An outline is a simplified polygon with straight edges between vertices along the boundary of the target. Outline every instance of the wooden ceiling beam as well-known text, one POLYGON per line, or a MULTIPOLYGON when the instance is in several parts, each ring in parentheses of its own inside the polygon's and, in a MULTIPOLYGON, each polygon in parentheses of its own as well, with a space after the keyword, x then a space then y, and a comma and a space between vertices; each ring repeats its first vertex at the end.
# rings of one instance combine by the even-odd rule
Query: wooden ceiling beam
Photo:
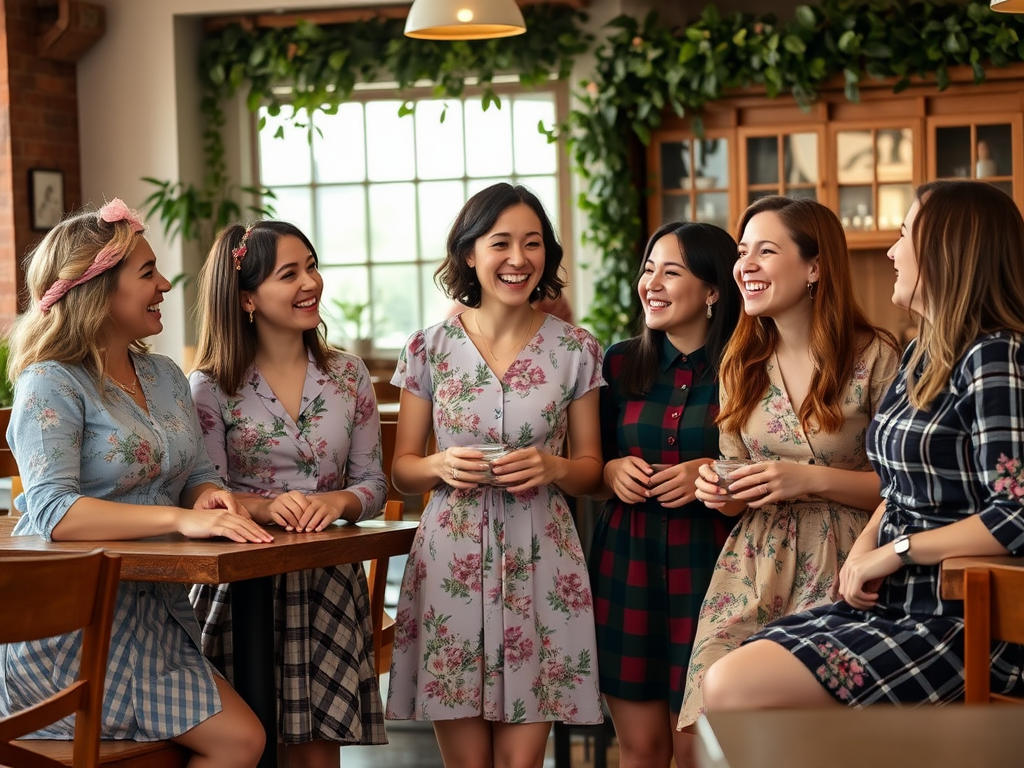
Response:
MULTIPOLYGON (((205 20, 204 29, 208 32, 216 32, 234 23, 239 23, 244 29, 273 28, 287 28, 296 26, 300 20, 308 21, 321 26, 356 22, 377 18, 389 18, 400 19, 408 17, 409 5, 382 5, 359 8, 347 8, 328 10, 316 10, 282 13, 240 14, 210 17, 205 20)), ((520 6, 536 5, 545 2, 556 5, 565 5, 578 9, 583 9, 588 5, 590 0, 516 0, 520 6)))

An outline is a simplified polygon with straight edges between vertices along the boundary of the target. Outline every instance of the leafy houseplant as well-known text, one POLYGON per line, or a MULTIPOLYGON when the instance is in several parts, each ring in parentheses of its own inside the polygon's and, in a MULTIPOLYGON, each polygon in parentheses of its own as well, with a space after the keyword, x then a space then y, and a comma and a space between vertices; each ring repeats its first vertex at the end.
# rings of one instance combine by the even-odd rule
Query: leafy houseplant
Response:
POLYGON ((346 337, 354 353, 362 357, 368 357, 372 351, 372 339, 365 336, 364 323, 366 312, 370 306, 369 302, 344 301, 339 299, 332 299, 332 303, 337 307, 346 323, 346 337))
POLYGON ((0 407, 10 407, 13 403, 13 387, 7 375, 7 367, 9 355, 9 345, 6 338, 0 338, 0 407))

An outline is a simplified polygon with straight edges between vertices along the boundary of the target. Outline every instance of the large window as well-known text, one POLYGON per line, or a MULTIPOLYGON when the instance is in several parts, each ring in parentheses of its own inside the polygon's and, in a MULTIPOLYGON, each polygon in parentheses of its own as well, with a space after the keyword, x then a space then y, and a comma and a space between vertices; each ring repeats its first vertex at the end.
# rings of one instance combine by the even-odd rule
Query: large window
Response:
POLYGON ((413 115, 398 116, 402 102, 394 99, 366 99, 343 104, 335 114, 315 114, 312 142, 304 131, 286 127, 283 138, 273 138, 280 120, 261 114, 268 122, 259 135, 260 181, 275 192, 277 214, 306 232, 316 245, 325 282, 323 310, 331 342, 351 345, 356 337, 372 338, 376 353, 397 351, 413 331, 443 319, 454 307, 433 283, 433 273, 444 256, 446 235, 459 209, 473 193, 500 180, 524 184, 537 194, 560 232, 559 149, 538 131, 538 121, 549 127, 556 121, 557 92, 553 89, 502 96, 502 107, 483 110, 479 97, 462 100, 417 99, 413 115), (367 303, 360 330, 342 311, 367 303))

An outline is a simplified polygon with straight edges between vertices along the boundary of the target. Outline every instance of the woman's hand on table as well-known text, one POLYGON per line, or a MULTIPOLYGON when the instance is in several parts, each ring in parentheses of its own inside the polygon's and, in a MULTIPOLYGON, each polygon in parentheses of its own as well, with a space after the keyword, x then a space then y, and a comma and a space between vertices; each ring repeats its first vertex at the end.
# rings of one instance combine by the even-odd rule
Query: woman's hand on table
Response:
POLYGON ((314 495, 306 497, 308 503, 295 529, 301 532, 318 532, 341 517, 344 510, 332 501, 322 496, 314 495))
POLYGON ((624 503, 637 504, 644 502, 648 497, 648 480, 654 472, 653 468, 641 458, 632 456, 628 456, 608 461, 604 467, 604 483, 611 492, 624 503))
POLYGON ((198 510, 205 510, 222 509, 249 519, 253 519, 245 504, 227 490, 216 488, 207 488, 197 497, 192 508, 198 510))
POLYGON ((271 543, 274 537, 250 518, 222 508, 207 508, 204 509, 180 510, 177 519, 177 530, 186 537, 198 539, 204 538, 223 537, 239 543, 251 542, 258 543, 271 543))
POLYGON ((679 508, 696 499, 696 481, 699 476, 698 471, 701 466, 709 464, 710 459, 698 459, 678 464, 670 465, 662 469, 656 466, 657 471, 648 479, 649 488, 648 496, 657 500, 663 506, 669 508, 679 508))

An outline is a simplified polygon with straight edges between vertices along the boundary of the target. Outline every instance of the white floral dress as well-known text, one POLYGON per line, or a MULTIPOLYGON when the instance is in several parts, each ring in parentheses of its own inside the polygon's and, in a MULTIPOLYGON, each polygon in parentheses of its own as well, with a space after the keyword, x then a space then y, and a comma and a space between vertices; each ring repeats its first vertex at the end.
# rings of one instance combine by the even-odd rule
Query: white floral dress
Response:
MULTIPOLYGON (((873 510, 861 510, 817 497, 807 497, 747 510, 739 519, 721 553, 702 607, 688 671, 683 704, 678 723, 680 728, 694 723, 703 711, 702 680, 708 667, 771 621, 796 612, 835 601, 837 594, 839 570, 873 510)), ((838 433, 805 433, 791 404, 774 355, 768 362, 769 389, 740 434, 720 432, 720 446, 723 456, 761 461, 782 460, 859 471, 871 470, 865 443, 867 427, 897 369, 898 358, 895 350, 875 339, 859 357, 843 398, 844 425, 838 433)), ((728 393, 721 389, 721 401, 727 403, 728 393)))
MULTIPOLYGON (((493 485, 460 491, 440 483, 434 490, 423 516, 406 566, 399 600, 387 715, 393 719, 445 720, 481 716, 488 720, 510 723, 553 721, 592 723, 601 722, 592 598, 582 550, 563 493, 552 484, 515 495, 493 485)), ((491 373, 457 316, 413 335, 402 354, 392 383, 431 401, 438 448, 500 441, 514 448, 533 446, 556 455, 564 452, 568 404, 602 384, 600 346, 590 333, 549 316, 500 381, 491 373)))

